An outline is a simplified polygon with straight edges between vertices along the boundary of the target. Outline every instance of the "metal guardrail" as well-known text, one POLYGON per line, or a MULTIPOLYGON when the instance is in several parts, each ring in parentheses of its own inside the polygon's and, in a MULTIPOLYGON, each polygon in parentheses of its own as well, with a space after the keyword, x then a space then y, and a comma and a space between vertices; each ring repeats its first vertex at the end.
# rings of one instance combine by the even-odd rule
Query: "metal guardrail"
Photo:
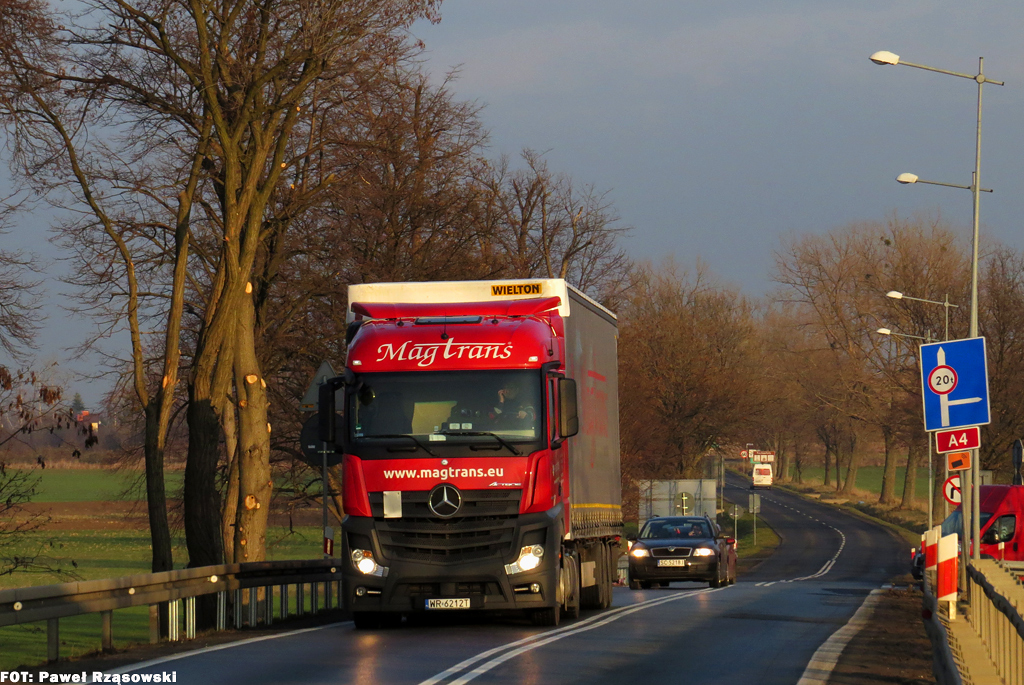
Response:
POLYGON ((196 633, 196 597, 217 595, 216 629, 227 629, 229 614, 235 628, 272 624, 275 598, 280 604, 279 616, 301 615, 305 612, 306 585, 310 591, 311 610, 314 614, 321 608, 328 609, 340 599, 340 559, 244 563, 203 567, 109 579, 0 590, 0 626, 47 621, 48 661, 59 660, 59 619, 90 613, 101 613, 101 642, 104 652, 112 649, 112 610, 136 606, 150 606, 150 642, 160 640, 159 606, 167 602, 168 640, 180 640, 183 622, 185 639, 194 638, 196 633), (295 611, 291 610, 291 586, 295 586, 295 611), (234 592, 230 603, 228 592, 234 592))
POLYGON ((1024 685, 1024 590, 1016 577, 996 561, 984 559, 972 562, 968 569, 972 607, 968 620, 975 633, 979 637, 998 676, 1005 685, 1024 685))

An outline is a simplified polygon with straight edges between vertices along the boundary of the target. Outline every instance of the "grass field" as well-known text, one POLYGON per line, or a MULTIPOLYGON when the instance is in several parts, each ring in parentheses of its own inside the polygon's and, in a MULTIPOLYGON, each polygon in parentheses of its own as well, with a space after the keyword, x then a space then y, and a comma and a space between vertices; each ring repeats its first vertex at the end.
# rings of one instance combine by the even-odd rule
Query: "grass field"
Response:
MULTIPOLYGON (((858 469, 856 484, 857 488, 877 494, 881 493, 883 466, 865 466, 858 469)), ((928 491, 928 477, 927 468, 922 467, 917 470, 914 493, 916 497, 924 501, 928 491)), ((824 471, 822 467, 806 467, 802 470, 804 483, 819 484, 823 482, 824 471)), ((898 467, 896 477, 896 497, 902 497, 906 472, 905 467, 898 467)), ((944 475, 939 469, 936 474, 936 479, 941 479, 944 475)), ((834 469, 830 474, 833 486, 835 482, 834 469)))
MULTIPOLYGON (((43 561, 58 563, 75 572, 79 580, 93 580, 149 572, 151 550, 147 531, 63 531, 54 547, 50 547, 46 534, 38 533, 27 543, 27 547, 37 547, 41 541, 45 544, 48 556, 43 561), (72 559, 78 564, 77 568, 69 566, 72 559)), ((42 663, 46 658, 46 623, 33 623, 0 628, 0 671, 42 663)), ((268 532, 269 560, 319 558, 322 531, 316 527, 301 527, 291 533, 285 528, 273 528, 268 532)), ((100 646, 100 616, 96 614, 60 619, 61 658, 79 656, 96 651, 100 646)), ((143 606, 114 611, 114 635, 116 648, 149 641, 148 607, 143 606)), ((21 573, 0 578, 0 588, 54 583, 61 581, 48 574, 21 573)), ((179 540, 175 550, 175 568, 182 568, 186 561, 183 543, 179 540)))
MULTIPOLYGON (((136 501, 145 499, 144 476, 142 471, 99 469, 35 469, 30 470, 33 476, 38 478, 37 494, 32 500, 39 503, 101 501, 136 501)), ((180 490, 183 479, 183 471, 170 471, 165 475, 167 492, 172 496, 180 490)))

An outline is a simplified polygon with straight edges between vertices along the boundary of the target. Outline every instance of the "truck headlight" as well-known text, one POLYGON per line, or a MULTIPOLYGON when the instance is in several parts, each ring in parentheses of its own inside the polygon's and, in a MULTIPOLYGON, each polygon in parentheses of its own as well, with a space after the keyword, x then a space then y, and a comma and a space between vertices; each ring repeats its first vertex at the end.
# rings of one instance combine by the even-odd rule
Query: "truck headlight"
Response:
POLYGON ((371 551, 368 550, 354 549, 351 553, 353 563, 357 570, 366 575, 370 575, 382 577, 387 575, 387 567, 380 566, 374 559, 371 551))
POLYGON ((544 548, 540 545, 529 545, 523 547, 516 562, 505 565, 506 574, 510 575, 525 571, 529 571, 538 567, 544 554, 544 548))
POLYGON ((646 547, 639 543, 634 543, 629 553, 636 558, 641 558, 649 556, 650 554, 649 550, 646 547))
POLYGON ((710 556, 714 555, 714 550, 710 548, 702 547, 694 549, 693 554, 695 556, 701 557, 704 556, 710 556))

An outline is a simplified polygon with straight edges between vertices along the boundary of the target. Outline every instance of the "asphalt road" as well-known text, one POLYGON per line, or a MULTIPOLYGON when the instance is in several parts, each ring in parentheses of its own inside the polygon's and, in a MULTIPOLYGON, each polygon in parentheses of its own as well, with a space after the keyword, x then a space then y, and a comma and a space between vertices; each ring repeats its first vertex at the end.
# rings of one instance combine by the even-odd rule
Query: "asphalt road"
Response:
MULTIPOLYGON (((640 591, 615 588, 613 608, 602 612, 586 612, 577 620, 552 629, 537 628, 515 618, 443 616, 427 625, 407 625, 397 630, 357 632, 349 622, 187 654, 137 670, 141 673, 176 670, 178 683, 260 684, 357 684, 566 683, 639 683, 775 683, 796 684, 818 646, 848 621, 870 591, 903 571, 903 543, 888 531, 830 508, 778 490, 762 491, 762 513, 783 540, 775 554, 732 586, 714 590, 695 583, 675 583, 671 588, 640 591)), ((731 483, 726 490, 727 498, 746 505, 748 490, 731 483)))

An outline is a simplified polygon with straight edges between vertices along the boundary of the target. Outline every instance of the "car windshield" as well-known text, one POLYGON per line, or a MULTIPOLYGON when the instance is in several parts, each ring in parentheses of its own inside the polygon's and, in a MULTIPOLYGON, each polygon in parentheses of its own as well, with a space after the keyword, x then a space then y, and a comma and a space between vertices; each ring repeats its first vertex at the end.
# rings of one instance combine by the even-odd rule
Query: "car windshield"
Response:
MULTIPOLYGON (((963 525, 962 511, 958 508, 949 515, 941 524, 941 532, 943 536, 954 534, 958 535, 962 533, 963 525)), ((992 516, 991 512, 981 512, 979 529, 984 528, 987 523, 992 516)))
POLYGON ((647 522, 639 535, 639 539, 669 539, 692 538, 712 538, 710 527, 706 521, 681 519, 677 520, 666 519, 664 520, 652 520, 647 522))
POLYGON ((388 373, 361 374, 357 379, 359 384, 350 395, 350 408, 352 437, 357 440, 410 435, 428 444, 460 440, 495 440, 490 434, 508 442, 535 441, 542 436, 544 414, 541 399, 541 376, 536 370, 511 371, 479 371, 388 373))

